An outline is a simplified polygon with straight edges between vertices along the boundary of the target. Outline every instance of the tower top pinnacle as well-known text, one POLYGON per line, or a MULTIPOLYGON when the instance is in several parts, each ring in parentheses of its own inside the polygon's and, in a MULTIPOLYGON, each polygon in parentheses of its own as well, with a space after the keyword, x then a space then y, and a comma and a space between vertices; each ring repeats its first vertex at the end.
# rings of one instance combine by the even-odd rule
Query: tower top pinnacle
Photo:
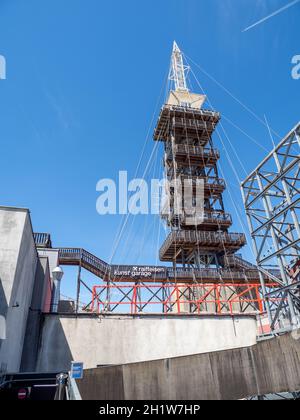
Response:
POLYGON ((167 102, 168 105, 172 105, 188 107, 198 109, 200 109, 205 101, 206 97, 202 94, 198 94, 190 92, 187 85, 187 77, 190 67, 184 64, 184 56, 175 40, 173 46, 169 76, 169 81, 173 81, 173 85, 170 90, 169 95, 167 102))
POLYGON ((177 43, 174 39, 173 46, 173 53, 178 52, 180 52, 181 54, 180 48, 179 48, 177 43))

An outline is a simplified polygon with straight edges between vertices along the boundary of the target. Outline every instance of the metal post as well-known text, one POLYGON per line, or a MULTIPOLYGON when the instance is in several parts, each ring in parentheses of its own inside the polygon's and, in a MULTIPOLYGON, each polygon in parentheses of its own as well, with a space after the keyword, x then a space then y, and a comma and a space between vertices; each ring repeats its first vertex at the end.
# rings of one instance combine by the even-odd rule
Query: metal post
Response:
POLYGON ((78 268, 77 285, 76 303, 76 314, 78 314, 79 310, 80 291, 81 287, 81 263, 80 263, 78 268))
POLYGON ((54 399, 57 400, 65 400, 66 398, 66 389, 68 382, 68 375, 63 373, 60 373, 60 374, 56 376, 56 388, 57 386, 55 397, 54 399))

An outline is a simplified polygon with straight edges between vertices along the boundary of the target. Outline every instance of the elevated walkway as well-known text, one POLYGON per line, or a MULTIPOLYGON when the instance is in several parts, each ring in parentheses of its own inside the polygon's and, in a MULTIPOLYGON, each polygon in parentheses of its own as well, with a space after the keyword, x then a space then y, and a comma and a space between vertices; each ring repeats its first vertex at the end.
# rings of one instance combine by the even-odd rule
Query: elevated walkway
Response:
MULTIPOLYGON (((80 266, 105 281, 120 282, 136 282, 141 281, 147 283, 166 283, 170 282, 191 283, 197 282, 202 283, 234 282, 242 283, 244 282, 259 283, 259 272, 255 266, 234 255, 234 264, 229 264, 221 269, 209 269, 195 270, 188 268, 179 268, 175 270, 172 268, 164 266, 149 266, 111 265, 87 251, 81 248, 59 248, 59 261, 60 265, 73 266, 80 266)), ((34 235, 37 248, 51 248, 52 246, 50 235, 48 234, 35 233, 34 235)), ((243 241, 243 237, 239 236, 233 236, 234 241, 238 242, 243 241)), ((279 276, 279 272, 275 270, 270 273, 275 276, 279 276)), ((265 280, 273 284, 273 279, 269 279, 265 274, 265 280)), ((209 232, 209 239, 215 232, 209 232)))
POLYGON ((108 279, 110 274, 111 266, 99 258, 83 249, 77 248, 59 248, 59 261, 61 265, 79 266, 79 265, 89 271, 93 274, 103 279, 108 279))

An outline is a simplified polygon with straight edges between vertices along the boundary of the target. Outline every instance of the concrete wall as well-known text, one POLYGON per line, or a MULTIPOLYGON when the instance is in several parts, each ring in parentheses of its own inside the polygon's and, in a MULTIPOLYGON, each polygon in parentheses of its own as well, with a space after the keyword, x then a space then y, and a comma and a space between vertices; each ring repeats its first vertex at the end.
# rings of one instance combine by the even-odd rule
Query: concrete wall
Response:
POLYGON ((258 343, 257 345, 251 347, 163 360, 88 370, 84 372, 84 379, 77 382, 82 399, 109 400, 229 400, 235 400, 257 395, 285 392, 293 392, 300 389, 300 342, 299 337, 289 334, 278 338, 258 343))
POLYGON ((17 372, 20 366, 23 344, 29 308, 31 303, 32 294, 38 257, 33 238, 32 228, 28 210, 0 207, 0 315, 5 318, 6 324, 6 340, 0 340, 0 370, 4 371, 17 372))
POLYGON ((174 315, 167 316, 149 315, 130 316, 122 315, 103 315, 99 316, 87 315, 56 315, 50 314, 45 316, 37 369, 41 371, 52 371, 69 369, 71 360, 83 361, 86 368, 92 368, 98 365, 107 365, 128 363, 194 354, 225 349, 250 346, 255 344, 257 327, 255 316, 200 316, 188 315, 184 316, 174 315))
POLYGON ((53 280, 52 278, 53 274, 53 270, 59 265, 59 251, 56 249, 50 249, 38 248, 38 254, 40 258, 47 259, 49 267, 49 272, 50 278, 48 282, 48 286, 46 295, 45 304, 43 309, 44 310, 42 311, 47 313, 51 311, 52 297, 53 280))
POLYGON ((48 258, 50 276, 52 277, 52 273, 54 269, 58 266, 59 262, 59 252, 57 249, 39 248, 38 249, 38 255, 42 258, 48 258))

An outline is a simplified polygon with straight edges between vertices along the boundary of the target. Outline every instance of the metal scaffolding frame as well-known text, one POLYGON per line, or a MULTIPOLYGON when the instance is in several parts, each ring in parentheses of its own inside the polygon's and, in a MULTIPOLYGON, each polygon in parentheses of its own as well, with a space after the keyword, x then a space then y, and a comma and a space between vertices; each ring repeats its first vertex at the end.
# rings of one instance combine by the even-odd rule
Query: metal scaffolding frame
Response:
POLYGON ((124 285, 116 284, 93 286, 92 301, 85 309, 87 312, 96 313, 103 313, 107 312, 136 314, 143 313, 155 313, 163 314, 174 313, 183 315, 189 313, 200 315, 212 314, 219 315, 251 314, 262 315, 264 312, 264 303, 261 297, 261 288, 260 284, 234 284, 230 283, 214 284, 160 284, 133 283, 124 285), (111 299, 107 302, 107 289, 112 293, 111 299))
POLYGON ((300 259, 300 151, 300 122, 288 134, 241 184, 243 199, 257 264, 260 271, 260 278, 264 298, 272 330, 276 332, 289 330, 299 325, 300 295, 299 269, 300 259), (279 267, 280 276, 272 276, 272 280, 277 284, 277 288, 270 291, 266 285, 263 274, 273 266, 279 267))
MULTIPOLYGON (((192 272, 213 268, 218 271, 228 267, 234 272, 236 267, 223 264, 246 244, 245 234, 229 233, 233 218, 225 210, 223 199, 223 193, 226 189, 226 182, 219 177, 218 164, 220 153, 215 149, 212 137, 221 117, 220 113, 202 108, 207 97, 189 91, 186 78, 188 67, 184 65, 183 55, 176 43, 174 43, 170 68, 169 81, 173 82, 175 90, 171 90, 168 100, 162 107, 154 133, 154 140, 164 142, 164 161, 167 197, 167 205, 163 207, 161 214, 171 232, 161 247, 159 255, 161 261, 172 262, 174 271, 187 268, 192 272)), ((192 275, 190 282, 197 282, 196 277, 192 275)), ((243 274, 239 281, 243 281, 243 274)), ((223 280, 219 275, 219 281, 223 280)))

